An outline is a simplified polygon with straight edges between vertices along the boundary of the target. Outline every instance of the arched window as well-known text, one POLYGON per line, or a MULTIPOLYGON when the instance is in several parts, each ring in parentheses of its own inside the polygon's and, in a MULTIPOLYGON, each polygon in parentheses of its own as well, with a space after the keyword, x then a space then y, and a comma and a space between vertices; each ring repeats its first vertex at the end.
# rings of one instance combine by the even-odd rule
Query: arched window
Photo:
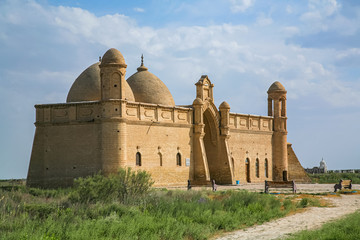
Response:
POLYGON ((259 172, 259 160, 257 157, 256 162, 256 176, 258 179, 260 175, 259 172))
POLYGON ((138 151, 136 154, 136 166, 141 166, 141 155, 138 151))
POLYGON ((250 182, 250 163, 249 158, 246 158, 245 163, 246 178, 246 181, 249 182, 250 182))
POLYGON ((268 178, 268 159, 265 159, 265 177, 268 178))
POLYGON ((281 100, 280 98, 281 106, 281 116, 284 117, 286 116, 286 101, 283 97, 281 100))
POLYGON ((274 113, 273 108, 273 100, 270 98, 268 98, 268 116, 273 116, 273 111, 274 113))
POLYGON ((176 158, 176 164, 177 166, 181 166, 181 154, 179 153, 177 153, 176 158))
POLYGON ((159 165, 162 166, 163 166, 162 158, 162 154, 160 153, 158 153, 159 157, 159 165))

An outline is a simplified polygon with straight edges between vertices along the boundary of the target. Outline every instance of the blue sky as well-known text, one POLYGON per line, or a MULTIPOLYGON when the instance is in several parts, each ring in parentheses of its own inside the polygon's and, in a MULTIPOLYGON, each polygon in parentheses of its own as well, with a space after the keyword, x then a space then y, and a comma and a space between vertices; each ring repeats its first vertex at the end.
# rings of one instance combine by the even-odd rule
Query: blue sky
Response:
POLYGON ((195 96, 195 84, 202 74, 207 74, 215 85, 214 92, 216 106, 225 100, 230 104, 231 112, 261 115, 266 115, 267 99, 266 91, 274 81, 281 81, 288 92, 288 139, 304 167, 311 167, 319 164, 322 157, 327 163, 329 169, 360 168, 360 150, 358 137, 360 133, 360 25, 360 1, 325 0, 291 1, 269 0, 170 1, 166 0, 152 1, 110 1, 0 0, 0 99, 2 104, 0 144, 0 178, 26 178, 34 132, 35 104, 65 102, 67 93, 76 77, 86 68, 97 61, 99 56, 103 55, 107 49, 114 47, 122 52, 128 65, 127 78, 135 72, 140 63, 140 55, 144 54, 145 65, 167 85, 177 105, 191 104, 195 96))

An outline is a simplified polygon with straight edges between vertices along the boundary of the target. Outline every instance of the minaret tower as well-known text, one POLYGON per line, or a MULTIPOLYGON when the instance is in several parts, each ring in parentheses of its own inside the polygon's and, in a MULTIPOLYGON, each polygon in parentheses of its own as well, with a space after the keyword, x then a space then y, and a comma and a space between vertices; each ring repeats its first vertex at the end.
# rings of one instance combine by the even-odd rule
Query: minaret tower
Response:
POLYGON ((125 60, 121 52, 116 49, 112 48, 106 52, 102 58, 100 66, 101 84, 101 101, 113 99, 125 99, 125 81, 126 83, 125 77, 126 69, 127 65, 125 64, 125 60))
POLYGON ((123 55, 117 49, 111 48, 102 57, 100 65, 101 91, 101 106, 100 131, 101 136, 100 140, 101 144, 101 158, 102 172, 105 174, 109 174, 117 171, 119 167, 123 167, 126 165, 127 157, 126 153, 127 129, 125 121, 121 121, 124 114, 123 112, 126 111, 126 102, 127 97, 134 98, 125 79, 126 67, 127 67, 123 55))
POLYGON ((273 135, 272 139, 273 173, 273 179, 276 181, 288 181, 288 169, 287 146, 287 128, 286 124, 287 120, 286 111, 286 94, 287 92, 284 87, 280 82, 276 81, 270 87, 268 91, 268 116, 273 116, 273 135))

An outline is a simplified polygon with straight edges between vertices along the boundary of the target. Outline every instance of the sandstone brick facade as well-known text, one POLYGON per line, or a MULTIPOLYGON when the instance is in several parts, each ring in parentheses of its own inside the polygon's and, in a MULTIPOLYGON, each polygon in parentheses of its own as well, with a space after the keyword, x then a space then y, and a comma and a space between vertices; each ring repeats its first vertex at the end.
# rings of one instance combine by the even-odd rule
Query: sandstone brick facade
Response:
POLYGON ((291 147, 286 143, 286 91, 280 83, 276 82, 268 89, 269 116, 260 116, 230 113, 230 107, 225 101, 217 108, 214 104, 213 85, 207 76, 202 76, 196 84, 196 98, 191 106, 175 106, 171 95, 164 84, 142 64, 131 78, 130 86, 125 79, 126 65, 120 52, 111 48, 103 57, 99 64, 94 64, 82 73, 76 81, 68 94, 68 103, 36 105, 36 129, 27 180, 28 186, 52 187, 72 185, 74 178, 88 176, 101 171, 105 174, 116 172, 119 167, 129 167, 149 171, 157 186, 184 186, 189 178, 195 184, 208 184, 212 178, 219 184, 232 184, 250 182, 261 182, 265 180, 277 180, 285 178, 306 180, 306 175, 291 147), (140 81, 148 81, 143 87, 140 81), (155 91, 159 87, 162 91, 155 91))

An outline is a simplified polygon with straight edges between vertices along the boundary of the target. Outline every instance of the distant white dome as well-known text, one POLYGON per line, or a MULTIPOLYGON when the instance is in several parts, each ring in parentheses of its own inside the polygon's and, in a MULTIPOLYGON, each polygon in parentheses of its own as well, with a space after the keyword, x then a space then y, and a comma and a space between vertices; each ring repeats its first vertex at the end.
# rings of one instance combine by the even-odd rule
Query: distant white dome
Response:
POLYGON ((324 169, 325 174, 327 171, 327 167, 326 162, 322 159, 320 162, 320 167, 318 168, 323 169, 324 169))

